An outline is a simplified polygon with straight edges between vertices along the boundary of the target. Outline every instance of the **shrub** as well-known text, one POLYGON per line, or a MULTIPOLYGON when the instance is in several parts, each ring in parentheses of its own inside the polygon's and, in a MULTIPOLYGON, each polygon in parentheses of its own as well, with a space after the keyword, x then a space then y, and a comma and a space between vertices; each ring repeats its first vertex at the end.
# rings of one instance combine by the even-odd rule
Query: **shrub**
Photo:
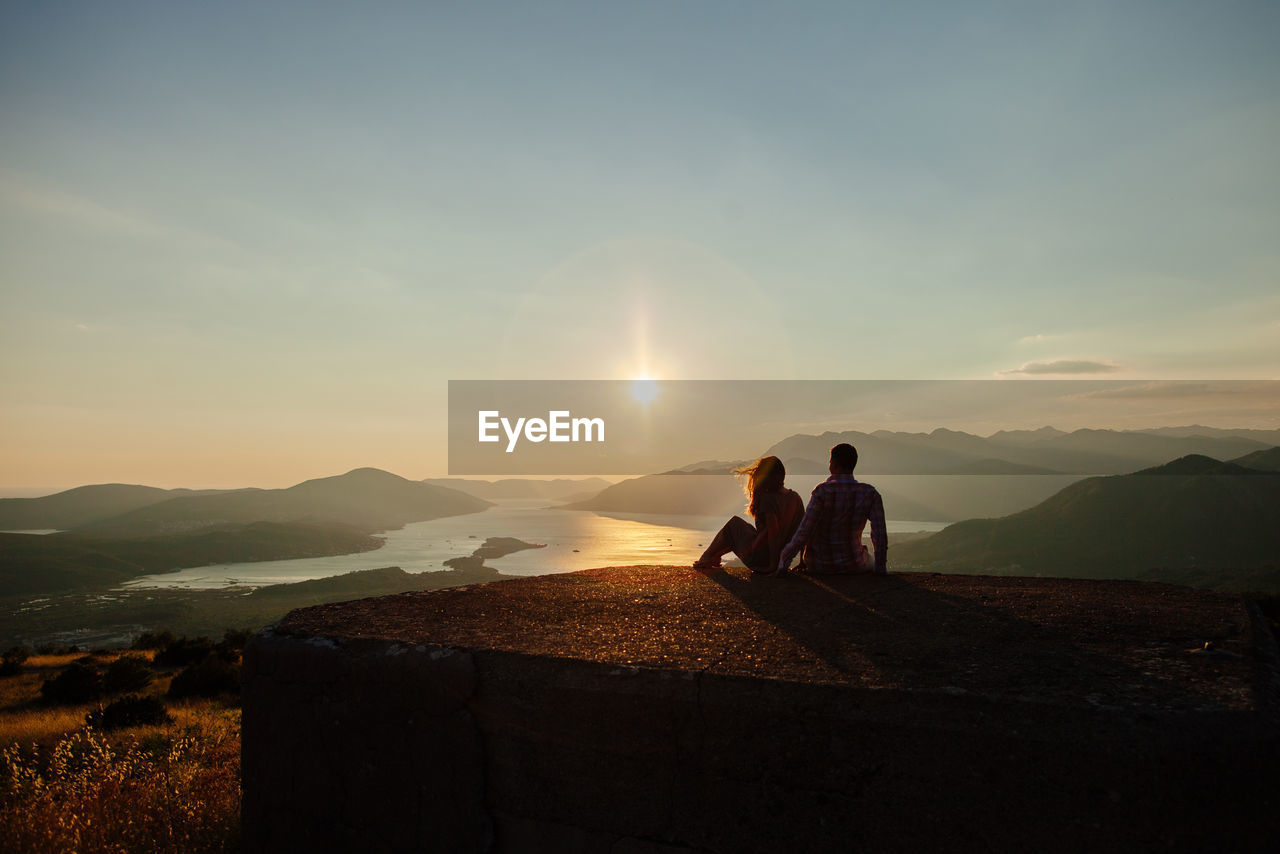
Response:
POLYGON ((227 661, 234 662, 238 660, 244 647, 253 634, 253 629, 243 628, 245 629, 226 629, 223 638, 217 645, 217 651, 220 657, 227 661))
POLYGON ((178 638, 168 628, 155 632, 144 632, 134 641, 132 648, 138 650, 158 650, 172 643, 178 638))
POLYGON ((41 689, 42 696, 46 701, 61 704, 73 704, 89 702, 97 698, 102 690, 101 680, 96 669, 76 660, 55 677, 44 682, 41 689))
POLYGON ((188 638, 184 636, 170 642, 156 654, 154 661, 157 665, 182 667, 199 662, 206 658, 215 648, 213 641, 206 637, 188 638))
POLYGON ((169 690, 169 696, 174 698, 197 697, 212 697, 225 693, 238 693, 240 689, 240 667, 224 660, 216 655, 208 655, 204 660, 183 670, 172 680, 169 690))
POLYGON ((40 655, 64 655, 78 653, 82 651, 78 646, 74 645, 68 646, 50 642, 35 645, 35 652, 40 655))
POLYGON ((109 694, 139 691, 154 682, 154 673, 145 661, 137 656, 122 656, 108 666, 103 677, 103 689, 109 694))
POLYGON ((134 726, 159 725, 173 722, 173 718, 169 715, 163 702, 157 696, 142 696, 131 694, 116 700, 106 706, 86 716, 86 725, 103 730, 111 730, 134 726))
POLYGON ((14 646, 3 653, 3 657, 0 661, 0 676, 6 676, 15 675, 21 672, 23 663, 29 658, 31 652, 27 648, 14 646))

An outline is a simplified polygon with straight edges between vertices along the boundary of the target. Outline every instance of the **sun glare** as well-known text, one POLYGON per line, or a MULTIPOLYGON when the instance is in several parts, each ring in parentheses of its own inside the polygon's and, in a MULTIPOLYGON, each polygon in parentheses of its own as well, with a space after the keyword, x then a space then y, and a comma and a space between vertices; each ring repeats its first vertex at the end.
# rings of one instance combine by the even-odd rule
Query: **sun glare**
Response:
POLYGON ((643 405, 648 405, 657 397, 658 391, 657 382, 649 377, 643 375, 632 381, 631 394, 634 399, 643 405))

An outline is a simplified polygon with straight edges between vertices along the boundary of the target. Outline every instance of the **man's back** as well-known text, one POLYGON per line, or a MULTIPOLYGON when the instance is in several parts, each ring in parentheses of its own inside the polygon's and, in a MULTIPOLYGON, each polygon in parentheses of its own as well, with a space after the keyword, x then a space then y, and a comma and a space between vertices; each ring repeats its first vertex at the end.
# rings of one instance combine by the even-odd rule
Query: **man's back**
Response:
POLYGON ((882 498, 873 486, 857 481, 852 474, 835 473, 814 488, 804 518, 786 550, 789 555, 805 546, 804 563, 810 571, 818 573, 852 572, 869 569, 861 542, 862 534, 867 522, 871 523, 871 535, 876 557, 874 570, 884 572, 887 565, 887 537, 882 498))

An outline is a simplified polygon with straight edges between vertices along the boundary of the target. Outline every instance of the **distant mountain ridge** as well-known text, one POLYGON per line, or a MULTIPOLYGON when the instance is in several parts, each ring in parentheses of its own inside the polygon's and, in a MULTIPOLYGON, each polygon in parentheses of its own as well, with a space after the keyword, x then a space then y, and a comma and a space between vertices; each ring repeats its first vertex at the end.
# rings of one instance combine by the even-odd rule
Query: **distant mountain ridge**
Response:
POLYGON ((285 489, 253 489, 222 493, 171 498, 77 527, 75 532, 99 536, 133 537, 258 521, 283 522, 339 523, 366 532, 396 529, 407 523, 480 511, 491 505, 486 501, 456 490, 409 480, 375 468, 359 468, 338 476, 312 479, 285 489))
POLYGON ((97 484, 78 487, 50 495, 32 498, 0 498, 0 530, 59 529, 73 528, 172 498, 215 494, 234 490, 163 489, 149 486, 125 484, 97 484))
MULTIPOLYGON (((1000 431, 986 438, 941 427, 927 434, 878 430, 871 433, 852 431, 793 435, 771 446, 765 453, 778 456, 784 460, 826 460, 831 446, 845 441, 859 449, 859 475, 894 474, 945 475, 983 473, 1050 473, 1096 475, 1132 472, 1191 454, 1200 454, 1220 459, 1229 459, 1275 447, 1256 438, 1237 436, 1226 430, 1215 436, 1166 434, 1161 432, 1082 429, 1067 433, 1049 427, 1034 431, 1000 431)), ((1244 431, 1269 435, 1271 431, 1244 431)))
MULTIPOLYGON (((1221 458, 1270 453, 1276 448, 1222 429, 1207 437, 1184 428, 1169 428, 1171 435, 1147 431, 1083 430, 1068 432, 1046 427, 1035 430, 998 431, 987 438, 941 427, 929 433, 910 433, 885 430, 830 432, 819 435, 796 434, 774 444, 764 452, 781 457, 786 465, 789 484, 796 485, 796 479, 827 474, 830 447, 846 441, 858 447, 860 460, 854 474, 878 486, 891 519, 924 521, 951 521, 976 516, 996 516, 1036 504, 1063 486, 1090 473, 1117 474, 1135 472, 1185 456, 1211 450, 1221 458)), ((741 487, 727 473, 745 461, 703 460, 667 472, 622 480, 592 497, 566 504, 566 508, 621 513, 716 515, 741 512, 741 487)), ((1241 431, 1253 435, 1268 431, 1241 431)))
POLYGON ((1126 432, 1134 432, 1181 437, 1201 436, 1215 438, 1225 438, 1230 437, 1248 439, 1275 446, 1280 446, 1280 430, 1268 430, 1244 428, 1218 428, 1201 425, 1188 425, 1175 427, 1148 428, 1126 432))

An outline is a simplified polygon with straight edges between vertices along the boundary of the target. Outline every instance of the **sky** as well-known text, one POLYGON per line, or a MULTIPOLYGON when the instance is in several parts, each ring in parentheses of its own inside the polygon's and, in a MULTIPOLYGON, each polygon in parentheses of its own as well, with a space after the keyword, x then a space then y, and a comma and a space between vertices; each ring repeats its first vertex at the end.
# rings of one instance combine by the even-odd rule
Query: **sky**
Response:
MULTIPOLYGON (((369 464, 413 478, 445 474, 449 379, 1002 379, 1280 380, 1280 5, 1273 2, 927 3, 260 3, 0 3, 0 488, 29 490, 108 481, 191 487, 280 486, 369 464)), ((1280 428, 1280 412, 1254 406, 1215 425, 1280 428)))

